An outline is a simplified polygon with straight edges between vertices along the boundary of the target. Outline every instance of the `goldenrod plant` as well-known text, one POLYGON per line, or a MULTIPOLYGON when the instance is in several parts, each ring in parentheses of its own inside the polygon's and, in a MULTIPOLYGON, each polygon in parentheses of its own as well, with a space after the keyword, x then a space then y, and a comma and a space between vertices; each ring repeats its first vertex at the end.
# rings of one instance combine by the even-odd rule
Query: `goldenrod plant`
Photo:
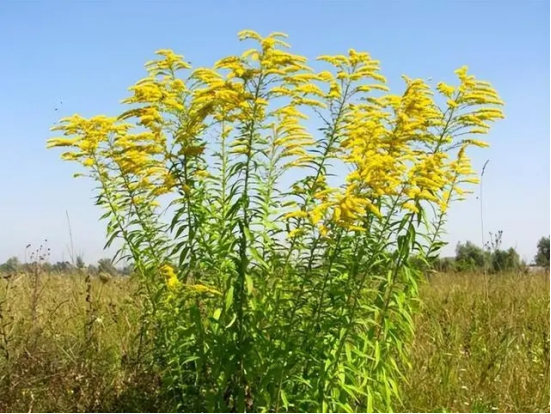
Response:
POLYGON ((487 133, 492 122, 503 117, 500 98, 488 82, 476 80, 464 67, 456 71, 457 85, 438 84, 435 91, 423 80, 404 77, 405 91, 391 94, 377 62, 367 53, 350 50, 347 55, 320 56, 314 71, 305 57, 290 53, 282 32, 263 37, 251 30, 239 32, 239 39, 253 45, 240 55, 222 58, 211 68, 194 68, 171 50, 158 50, 159 59, 146 64, 147 76, 130 88, 131 96, 123 101, 130 108, 118 116, 70 117, 54 128, 64 136, 49 140, 48 147, 69 147, 61 158, 82 164, 85 174, 97 183, 97 204, 105 209, 109 241, 122 238, 125 247, 118 253, 130 255, 149 305, 142 322, 155 341, 156 366, 163 373, 166 395, 178 411, 390 411, 400 397, 401 367, 408 366, 407 346, 414 329, 412 318, 418 297, 417 283, 421 275, 409 258, 434 259, 443 244, 440 238, 450 202, 464 198, 466 184, 478 182, 467 154, 468 147, 486 147, 474 136, 487 133))

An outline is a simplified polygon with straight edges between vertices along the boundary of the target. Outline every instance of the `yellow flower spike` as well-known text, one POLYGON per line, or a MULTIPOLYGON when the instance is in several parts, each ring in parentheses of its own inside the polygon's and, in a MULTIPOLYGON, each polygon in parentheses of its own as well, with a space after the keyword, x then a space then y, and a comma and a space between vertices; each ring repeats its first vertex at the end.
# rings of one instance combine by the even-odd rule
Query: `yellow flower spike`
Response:
POLYGON ((191 285, 185 285, 186 288, 192 291, 199 293, 210 293, 218 296, 222 296, 222 293, 215 289, 209 286, 201 284, 195 284, 191 285))
POLYGON ((167 286, 170 290, 173 290, 182 285, 181 284, 181 283, 177 277, 172 266, 168 264, 164 264, 159 270, 161 275, 165 278, 165 282, 167 286))
POLYGON ((252 30, 243 30, 239 32, 238 31, 238 36, 239 40, 243 40, 252 39, 256 40, 260 42, 263 38, 256 32, 252 30))
POLYGON ((458 106, 457 102, 451 99, 449 99, 447 100, 447 104, 450 108, 454 109, 458 106))
POLYGON ((378 207, 371 203, 367 204, 367 207, 371 212, 372 213, 378 217, 382 217, 382 215, 378 207))
POLYGON ((340 55, 336 55, 332 56, 328 55, 322 55, 317 58, 317 60, 324 61, 334 66, 339 68, 343 67, 348 64, 348 59, 346 56, 340 55))
POLYGON ((415 204, 411 202, 407 202, 403 204, 402 203, 402 207, 415 213, 419 213, 419 210, 415 204))
POLYGON ((455 91, 455 89, 454 87, 443 82, 441 82, 437 84, 437 89, 440 93, 449 98, 451 98, 455 91))
POLYGON ((217 69, 223 69, 234 70, 239 69, 244 70, 243 62, 241 58, 237 56, 229 56, 223 58, 219 60, 214 64, 214 68, 217 69))
POLYGON ((167 279, 166 284, 169 289, 173 290, 180 286, 181 284, 181 282, 176 278, 178 277, 174 276, 167 279))
POLYGON ((287 237, 290 239, 291 239, 295 237, 304 233, 304 229, 300 228, 296 228, 298 229, 294 229, 289 232, 287 237))
POLYGON ((61 159, 64 160, 69 161, 73 161, 78 160, 80 156, 84 155, 73 152, 66 152, 61 155, 61 159))
POLYGON ((308 217, 308 213, 299 210, 299 211, 290 212, 285 214, 283 217, 284 221, 285 220, 292 218, 304 218, 308 217))
POLYGON ((241 58, 246 60, 249 59, 252 61, 258 61, 259 59, 259 53, 257 49, 252 48, 247 50, 241 54, 241 58))
POLYGON ((313 225, 317 225, 322 219, 324 215, 326 208, 327 207, 323 205, 324 204, 317 206, 310 212, 310 220, 313 225))
POLYGON ((187 146, 189 147, 185 147, 180 151, 183 155, 191 157, 195 157, 200 155, 204 153, 205 149, 205 146, 187 146))
POLYGON ((341 208, 337 206, 334 211, 333 218, 337 223, 341 218, 342 212, 341 208))
POLYGON ((211 176, 209 172, 205 170, 197 170, 195 173, 196 176, 200 178, 207 178, 211 176))
POLYGON ((463 141, 465 142, 464 143, 482 148, 490 147, 489 146, 489 144, 483 141, 471 139, 467 139, 463 141))
POLYGON ((438 202, 438 201, 437 197, 425 189, 423 189, 418 196, 419 199, 422 199, 434 202, 438 202))
POLYGON ((469 177, 471 178, 462 179, 461 182, 463 183, 478 184, 480 183, 480 179, 476 177, 469 177))
POLYGON ((261 40, 261 46, 263 50, 264 54, 265 53, 271 49, 276 45, 276 39, 275 39, 267 37, 261 40))
POLYGON ((458 77, 461 80, 465 80, 467 77, 468 66, 463 66, 462 67, 458 69, 454 72, 458 77))
POLYGON ((335 80, 333 73, 329 71, 323 71, 321 72, 320 72, 315 75, 317 80, 324 82, 331 82, 335 80))
POLYGON ((52 138, 47 141, 47 145, 46 148, 62 147, 66 147, 75 146, 75 144, 79 142, 80 138, 52 138))
POLYGON ((191 193, 191 189, 189 185, 185 184, 182 184, 181 188, 185 194, 189 195, 191 193))

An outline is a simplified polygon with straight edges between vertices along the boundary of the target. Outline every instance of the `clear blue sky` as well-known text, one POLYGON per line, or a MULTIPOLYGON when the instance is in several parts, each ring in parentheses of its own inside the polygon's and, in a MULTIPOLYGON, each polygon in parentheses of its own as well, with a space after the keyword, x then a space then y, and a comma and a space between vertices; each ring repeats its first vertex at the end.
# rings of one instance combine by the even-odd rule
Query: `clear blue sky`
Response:
MULTIPOLYGON (((248 27, 264 34, 273 31, 287 32, 295 52, 313 58, 321 54, 343 53, 350 48, 367 51, 382 62, 382 69, 392 86, 401 87, 400 75, 453 81, 453 70, 466 63, 477 77, 492 81, 506 102, 506 119, 497 124, 488 139, 493 147, 473 153, 474 165, 479 171, 486 159, 490 159, 484 182, 484 217, 486 231, 504 230, 504 247, 516 247, 524 259, 532 260, 538 238, 550 233, 549 131, 549 2, 544 0, 492 1, 249 1, 22 1, 0 2, 0 48, 2 55, 0 70, 0 174, 3 194, 0 206, 0 262, 15 254, 22 258, 26 244, 48 239, 54 260, 67 258, 68 232, 65 213, 67 209, 72 222, 75 250, 83 252, 88 263, 103 256, 105 223, 97 222, 101 212, 93 204, 91 182, 71 178, 77 165, 59 161, 59 151, 45 150, 45 140, 52 136, 48 129, 61 117, 77 113, 89 116, 101 113, 116 115, 120 99, 127 97, 127 87, 143 76, 143 65, 158 48, 171 48, 182 54, 196 66, 212 64, 219 57, 242 51, 244 46, 237 41, 235 33, 248 27)), ((458 241, 470 240, 481 243, 479 204, 474 195, 467 201, 456 205, 450 210, 446 253, 452 253, 458 241)))

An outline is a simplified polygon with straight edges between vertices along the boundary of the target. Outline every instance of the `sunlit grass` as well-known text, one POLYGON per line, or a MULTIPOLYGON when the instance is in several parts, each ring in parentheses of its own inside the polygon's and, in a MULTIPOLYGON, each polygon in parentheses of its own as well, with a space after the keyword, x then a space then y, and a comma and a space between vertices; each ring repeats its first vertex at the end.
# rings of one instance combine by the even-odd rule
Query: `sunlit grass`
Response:
MULTIPOLYGON (((0 302, 2 306, 2 329, 0 333, 0 411, 24 412, 31 411, 164 411, 159 397, 160 384, 156 374, 148 371, 142 362, 148 359, 146 343, 140 346, 138 325, 139 305, 133 298, 134 283, 126 278, 114 278, 105 283, 95 277, 91 281, 90 303, 86 301, 87 283, 84 276, 42 276, 36 322, 31 321, 32 275, 17 275, 9 279, 9 295, 6 300, 5 291, 8 281, 4 277, 0 283, 0 302)), ((422 309, 417 319, 417 328, 412 350, 412 369, 406 372, 407 383, 403 384, 403 405, 395 407, 397 411, 426 412, 542 412, 549 411, 549 275, 494 275, 496 276, 450 274, 437 276, 421 287, 422 309)))

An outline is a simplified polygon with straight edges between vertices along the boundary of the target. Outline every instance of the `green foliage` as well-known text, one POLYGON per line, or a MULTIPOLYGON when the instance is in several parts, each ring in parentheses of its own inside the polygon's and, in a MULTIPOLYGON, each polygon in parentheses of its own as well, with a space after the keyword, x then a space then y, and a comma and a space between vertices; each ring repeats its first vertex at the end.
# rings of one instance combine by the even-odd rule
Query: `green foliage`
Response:
POLYGON ((112 259, 108 258, 103 258, 98 260, 97 267, 98 271, 106 273, 110 275, 117 275, 118 271, 115 266, 112 259))
POLYGON ((85 263, 83 257, 80 255, 79 254, 76 258, 75 262, 75 266, 79 269, 84 269, 85 267, 85 263))
POLYGON ((490 253, 491 266, 491 270, 496 273, 501 272, 518 270, 521 266, 521 262, 520 258, 518 254, 514 248, 510 248, 507 250, 503 250, 499 249, 494 251, 490 253))
POLYGON ((451 272, 455 271, 457 266, 456 265, 455 258, 453 257, 446 257, 442 258, 438 257, 432 263, 432 269, 436 270, 436 271, 445 273, 447 272, 451 272))
POLYGON ((456 255, 455 260, 457 271, 473 271, 486 268, 487 254, 482 248, 469 241, 468 240, 465 244, 459 243, 456 247, 456 255))
POLYGON ((456 248, 456 256, 454 261, 448 260, 446 264, 442 261, 436 264, 446 271, 453 269, 460 272, 466 272, 487 271, 493 273, 508 272, 522 269, 523 265, 518 254, 514 248, 510 248, 506 250, 501 249, 501 243, 502 233, 501 231, 494 235, 490 233, 491 238, 486 250, 469 241, 463 244, 459 242, 456 248))
MULTIPOLYGON (((176 411, 358 412, 390 411, 400 395, 401 366, 408 366, 407 346, 414 333, 413 317, 418 305, 418 282, 426 265, 437 256, 443 244, 439 239, 449 204, 465 195, 462 185, 477 182, 465 150, 470 146, 483 147, 487 144, 469 136, 487 132, 492 122, 503 117, 500 98, 488 82, 478 81, 464 67, 457 70, 458 87, 439 82, 435 91, 445 98, 439 107, 428 83, 404 76, 405 90, 397 95, 373 91, 389 92, 377 63, 369 54, 349 50, 348 55, 320 56, 329 69, 317 74, 305 64, 307 59, 289 52, 280 32, 264 37, 250 30, 240 32, 240 38, 254 43, 253 49, 219 60, 212 69, 200 68, 190 71, 190 65, 169 49, 156 52, 161 59, 147 63, 148 76, 131 88, 132 96, 123 101, 134 106, 116 118, 101 116, 85 119, 75 114, 55 127, 66 136, 52 139, 48 145, 73 148, 62 157, 80 163, 98 184, 96 203, 106 211, 102 218, 107 221, 108 247, 118 238, 124 242, 116 257, 133 261, 144 305, 141 333, 153 342, 153 365, 163 376, 163 395, 176 411), (321 126, 310 133, 303 122, 312 111, 321 126), (160 195, 173 197, 167 217, 160 210, 160 195), (349 174, 336 180, 337 164, 348 166, 349 174), (293 177, 287 186, 282 177, 293 177)), ((98 262, 99 270, 109 273, 112 263, 98 262)))
POLYGON ((538 242, 537 247, 537 253, 534 259, 535 263, 539 266, 549 268, 550 264, 550 236, 546 237, 542 237, 538 242))
POLYGON ((21 264, 18 258, 14 256, 14 257, 9 258, 5 263, 0 265, 0 271, 5 272, 16 272, 20 270, 21 268, 21 264))

